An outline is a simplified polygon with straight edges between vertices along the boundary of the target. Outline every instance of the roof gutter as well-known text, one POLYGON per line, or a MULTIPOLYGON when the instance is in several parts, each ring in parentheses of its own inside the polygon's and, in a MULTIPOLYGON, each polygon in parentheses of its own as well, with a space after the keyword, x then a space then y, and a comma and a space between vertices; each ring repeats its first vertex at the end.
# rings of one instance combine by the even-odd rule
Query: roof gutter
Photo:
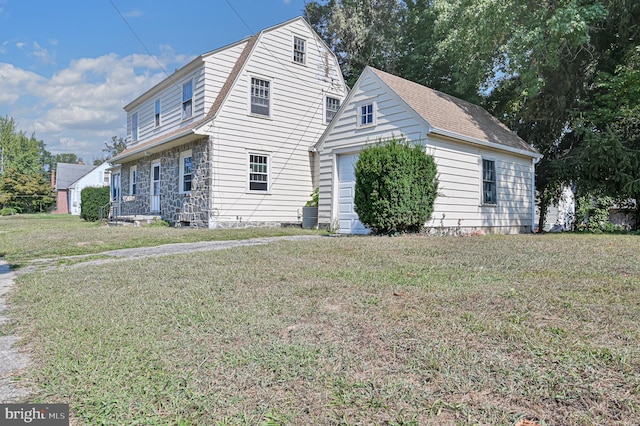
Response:
POLYGON ((134 147, 132 151, 128 152, 124 155, 119 155, 109 160, 113 164, 119 164, 121 160, 134 156, 149 150, 176 140, 189 135, 196 132, 192 129, 188 129, 173 135, 166 139, 162 139, 152 144, 146 145, 144 144, 138 147, 134 147))
POLYGON ((542 154, 535 152, 511 147, 501 144, 491 142, 467 136, 441 129, 432 127, 430 132, 443 136, 448 137, 483 146, 516 154, 536 159, 536 163, 542 156, 542 154))

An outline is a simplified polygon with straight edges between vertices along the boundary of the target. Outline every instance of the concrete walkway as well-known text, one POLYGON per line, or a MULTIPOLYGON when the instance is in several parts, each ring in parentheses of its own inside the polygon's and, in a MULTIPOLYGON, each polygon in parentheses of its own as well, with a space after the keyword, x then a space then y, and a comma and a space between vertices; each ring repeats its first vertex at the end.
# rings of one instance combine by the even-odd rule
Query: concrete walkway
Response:
MULTIPOLYGON (((51 270, 58 268, 76 268, 93 265, 177 254, 219 250, 242 246, 254 246, 274 243, 278 241, 298 241, 322 238, 318 235, 302 235, 298 236, 266 237, 243 240, 217 241, 209 241, 193 243, 182 243, 162 245, 158 246, 115 250, 89 255, 69 256, 56 258, 35 260, 32 264, 17 271, 19 275, 32 272, 51 270)), ((14 346, 19 339, 19 336, 0 336, 0 403, 9 403, 18 401, 27 397, 30 393, 28 389, 17 387, 11 378, 22 369, 28 367, 30 361, 28 357, 14 346)), ((0 260, 0 325, 5 324, 10 320, 6 317, 6 297, 13 287, 16 274, 9 267, 5 261, 0 260)))
MULTIPOLYGON (((0 403, 8 403, 15 402, 29 395, 28 389, 17 387, 11 378, 18 371, 27 367, 29 363, 29 358, 15 347, 16 342, 19 340, 19 336, 6 336, 0 335, 0 403)), ((3 326, 9 322, 9 318, 6 316, 7 304, 6 299, 14 284, 15 275, 6 262, 0 259, 0 326, 3 326)))

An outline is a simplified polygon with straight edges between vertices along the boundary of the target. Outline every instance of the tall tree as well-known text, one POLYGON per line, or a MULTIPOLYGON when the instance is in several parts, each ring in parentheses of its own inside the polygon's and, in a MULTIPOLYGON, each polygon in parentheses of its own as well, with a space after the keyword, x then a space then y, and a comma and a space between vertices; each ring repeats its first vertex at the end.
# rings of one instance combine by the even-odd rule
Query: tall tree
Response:
POLYGON ((112 136, 111 144, 105 141, 105 146, 102 150, 105 154, 105 161, 110 159, 114 157, 125 149, 126 149, 126 143, 123 137, 112 136))
POLYGON ((395 74, 400 57, 402 39, 400 30, 403 25, 406 9, 402 1, 398 0, 329 0, 322 3, 315 1, 311 1, 305 4, 305 17, 337 56, 342 70, 348 85, 353 85, 364 68, 369 65, 395 74))

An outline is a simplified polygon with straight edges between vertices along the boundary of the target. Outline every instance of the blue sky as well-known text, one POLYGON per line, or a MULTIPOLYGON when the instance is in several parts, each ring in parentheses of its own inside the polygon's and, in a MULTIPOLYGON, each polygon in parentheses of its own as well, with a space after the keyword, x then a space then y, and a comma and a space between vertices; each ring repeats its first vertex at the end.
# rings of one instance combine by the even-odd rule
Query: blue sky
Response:
POLYGON ((74 153, 88 162, 103 156, 102 147, 113 136, 125 136, 125 115, 122 107, 166 76, 165 70, 169 73, 185 64, 194 57, 238 40, 271 26, 303 14, 304 0, 197 0, 187 2, 144 0, 0 0, 0 116, 8 115, 16 120, 18 128, 45 142, 48 150, 54 154, 67 152, 74 153), (126 24, 131 26, 141 43, 126 24), (127 23, 120 17, 118 10, 125 18, 127 23))

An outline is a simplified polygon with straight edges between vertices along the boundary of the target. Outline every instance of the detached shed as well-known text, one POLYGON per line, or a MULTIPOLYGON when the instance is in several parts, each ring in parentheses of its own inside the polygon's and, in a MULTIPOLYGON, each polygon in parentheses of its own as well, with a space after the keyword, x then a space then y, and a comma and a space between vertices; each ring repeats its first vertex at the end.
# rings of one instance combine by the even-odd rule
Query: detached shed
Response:
POLYGON ((434 157, 438 168, 439 192, 435 202, 434 213, 427 227, 447 233, 462 233, 480 230, 489 233, 520 233, 531 232, 535 225, 535 165, 542 155, 481 107, 382 71, 367 66, 343 103, 339 111, 314 148, 319 155, 319 168, 314 180, 319 183, 319 225, 348 234, 369 233, 359 220, 353 204, 355 183, 354 166, 362 149, 368 145, 394 137, 402 138, 423 146, 427 153, 434 157))

